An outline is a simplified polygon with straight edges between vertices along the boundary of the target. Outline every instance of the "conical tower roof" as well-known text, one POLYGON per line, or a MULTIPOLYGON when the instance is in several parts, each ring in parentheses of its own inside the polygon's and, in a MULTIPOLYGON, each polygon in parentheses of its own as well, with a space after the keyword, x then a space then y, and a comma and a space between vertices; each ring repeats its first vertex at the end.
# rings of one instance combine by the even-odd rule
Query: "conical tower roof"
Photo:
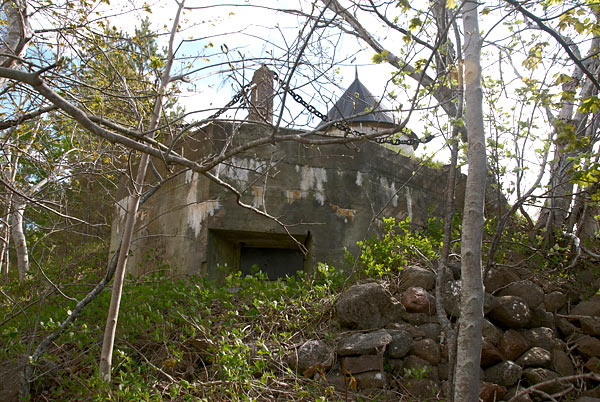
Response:
POLYGON ((388 113, 384 112, 380 106, 376 97, 372 95, 368 89, 361 83, 358 77, 358 73, 356 73, 355 79, 352 83, 332 108, 328 111, 327 116, 329 121, 333 121, 342 119, 349 122, 356 123, 381 123, 393 125, 394 121, 393 117, 388 113), (353 118, 350 117, 366 111, 370 109, 371 113, 353 118))

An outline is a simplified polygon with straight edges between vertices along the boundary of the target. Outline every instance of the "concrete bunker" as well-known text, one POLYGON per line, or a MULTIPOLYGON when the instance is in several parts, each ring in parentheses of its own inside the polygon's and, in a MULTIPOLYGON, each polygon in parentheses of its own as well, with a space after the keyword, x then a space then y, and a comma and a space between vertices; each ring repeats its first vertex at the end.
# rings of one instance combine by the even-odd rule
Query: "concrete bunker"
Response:
MULTIPOLYGON (((393 150, 370 141, 358 141, 350 147, 344 144, 308 145, 292 140, 300 131, 278 128, 278 133, 291 138, 274 144, 266 141, 261 145, 238 152, 230 158, 216 165, 210 172, 220 180, 238 189, 241 202, 277 218, 287 230, 275 221, 239 205, 236 195, 207 177, 176 166, 165 166, 159 158, 154 161, 157 171, 164 177, 176 173, 172 179, 164 183, 140 209, 127 269, 135 275, 147 274, 166 264, 175 275, 203 275, 218 282, 228 273, 239 270, 248 274, 256 264, 272 279, 292 274, 299 269, 311 273, 319 261, 339 266, 346 251, 358 252, 357 242, 382 232, 382 217, 409 218, 414 227, 424 226, 431 216, 442 216, 447 182, 447 168, 433 169, 405 155, 414 149, 393 150)), ((250 120, 231 122, 217 120, 181 138, 173 150, 188 158, 207 164, 216 156, 247 143, 267 137, 271 134, 272 100, 262 101, 262 97, 272 97, 273 74, 263 67, 255 75, 253 81, 271 84, 255 86, 263 92, 252 96, 250 120)), ((366 120, 363 115, 355 123, 350 116, 346 122, 355 128, 367 127, 377 129, 393 127, 393 118, 384 116, 369 93, 364 105, 375 115, 366 120)), ((125 186, 120 190, 112 230, 111 251, 117 250, 124 223, 127 191, 125 186)), ((462 209, 465 177, 459 176, 456 194, 457 209, 462 209)), ((307 137, 321 139, 336 132, 318 132, 307 137)), ((159 180, 149 175, 148 187, 159 180)), ((348 109, 338 102, 337 111, 348 109)), ((357 76, 354 85, 362 91, 357 76)))

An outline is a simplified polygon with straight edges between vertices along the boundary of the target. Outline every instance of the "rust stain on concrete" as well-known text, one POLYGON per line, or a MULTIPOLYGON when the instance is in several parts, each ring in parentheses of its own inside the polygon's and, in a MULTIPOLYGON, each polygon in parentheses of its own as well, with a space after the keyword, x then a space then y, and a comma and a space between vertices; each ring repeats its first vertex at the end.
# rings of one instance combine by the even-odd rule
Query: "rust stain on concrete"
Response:
POLYGON ((332 208, 335 212, 338 217, 344 218, 345 222, 348 222, 348 219, 352 220, 356 214, 357 210, 353 209, 345 209, 333 204, 330 204, 332 208))

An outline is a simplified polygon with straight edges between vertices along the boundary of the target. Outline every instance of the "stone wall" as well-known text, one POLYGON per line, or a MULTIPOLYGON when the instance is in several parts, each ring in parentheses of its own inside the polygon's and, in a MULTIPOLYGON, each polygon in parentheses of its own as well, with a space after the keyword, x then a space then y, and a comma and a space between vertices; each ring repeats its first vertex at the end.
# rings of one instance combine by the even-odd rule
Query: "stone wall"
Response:
MULTIPOLYGON (((300 374, 309 377, 321 372, 328 383, 341 390, 371 394, 387 393, 386 400, 445 400, 448 392, 448 340, 442 336, 434 301, 434 272, 413 265, 402 272, 395 284, 372 282, 354 285, 338 297, 335 307, 341 330, 333 342, 310 339, 288 355, 287 363, 300 374)), ((485 318, 483 325, 480 381, 480 400, 487 402, 512 400, 522 402, 557 400, 600 401, 600 346, 600 295, 587 300, 570 299, 567 294, 548 281, 541 286, 529 279, 530 273, 519 276, 515 270, 500 268, 486 277, 485 318), (536 391, 525 391, 532 386, 538 386, 536 391)), ((453 321, 457 318, 460 287, 460 280, 448 281, 443 292, 444 312, 453 321)))

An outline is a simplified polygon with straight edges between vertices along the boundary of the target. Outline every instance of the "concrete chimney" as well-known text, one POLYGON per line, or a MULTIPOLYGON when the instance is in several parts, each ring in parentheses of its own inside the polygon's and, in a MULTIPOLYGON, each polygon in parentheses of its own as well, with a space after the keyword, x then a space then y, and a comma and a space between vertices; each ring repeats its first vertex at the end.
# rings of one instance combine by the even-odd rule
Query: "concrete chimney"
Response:
POLYGON ((248 120, 272 124, 273 120, 273 103, 274 73, 263 64, 259 69, 255 71, 252 81, 255 86, 252 90, 250 98, 249 112, 248 120))

